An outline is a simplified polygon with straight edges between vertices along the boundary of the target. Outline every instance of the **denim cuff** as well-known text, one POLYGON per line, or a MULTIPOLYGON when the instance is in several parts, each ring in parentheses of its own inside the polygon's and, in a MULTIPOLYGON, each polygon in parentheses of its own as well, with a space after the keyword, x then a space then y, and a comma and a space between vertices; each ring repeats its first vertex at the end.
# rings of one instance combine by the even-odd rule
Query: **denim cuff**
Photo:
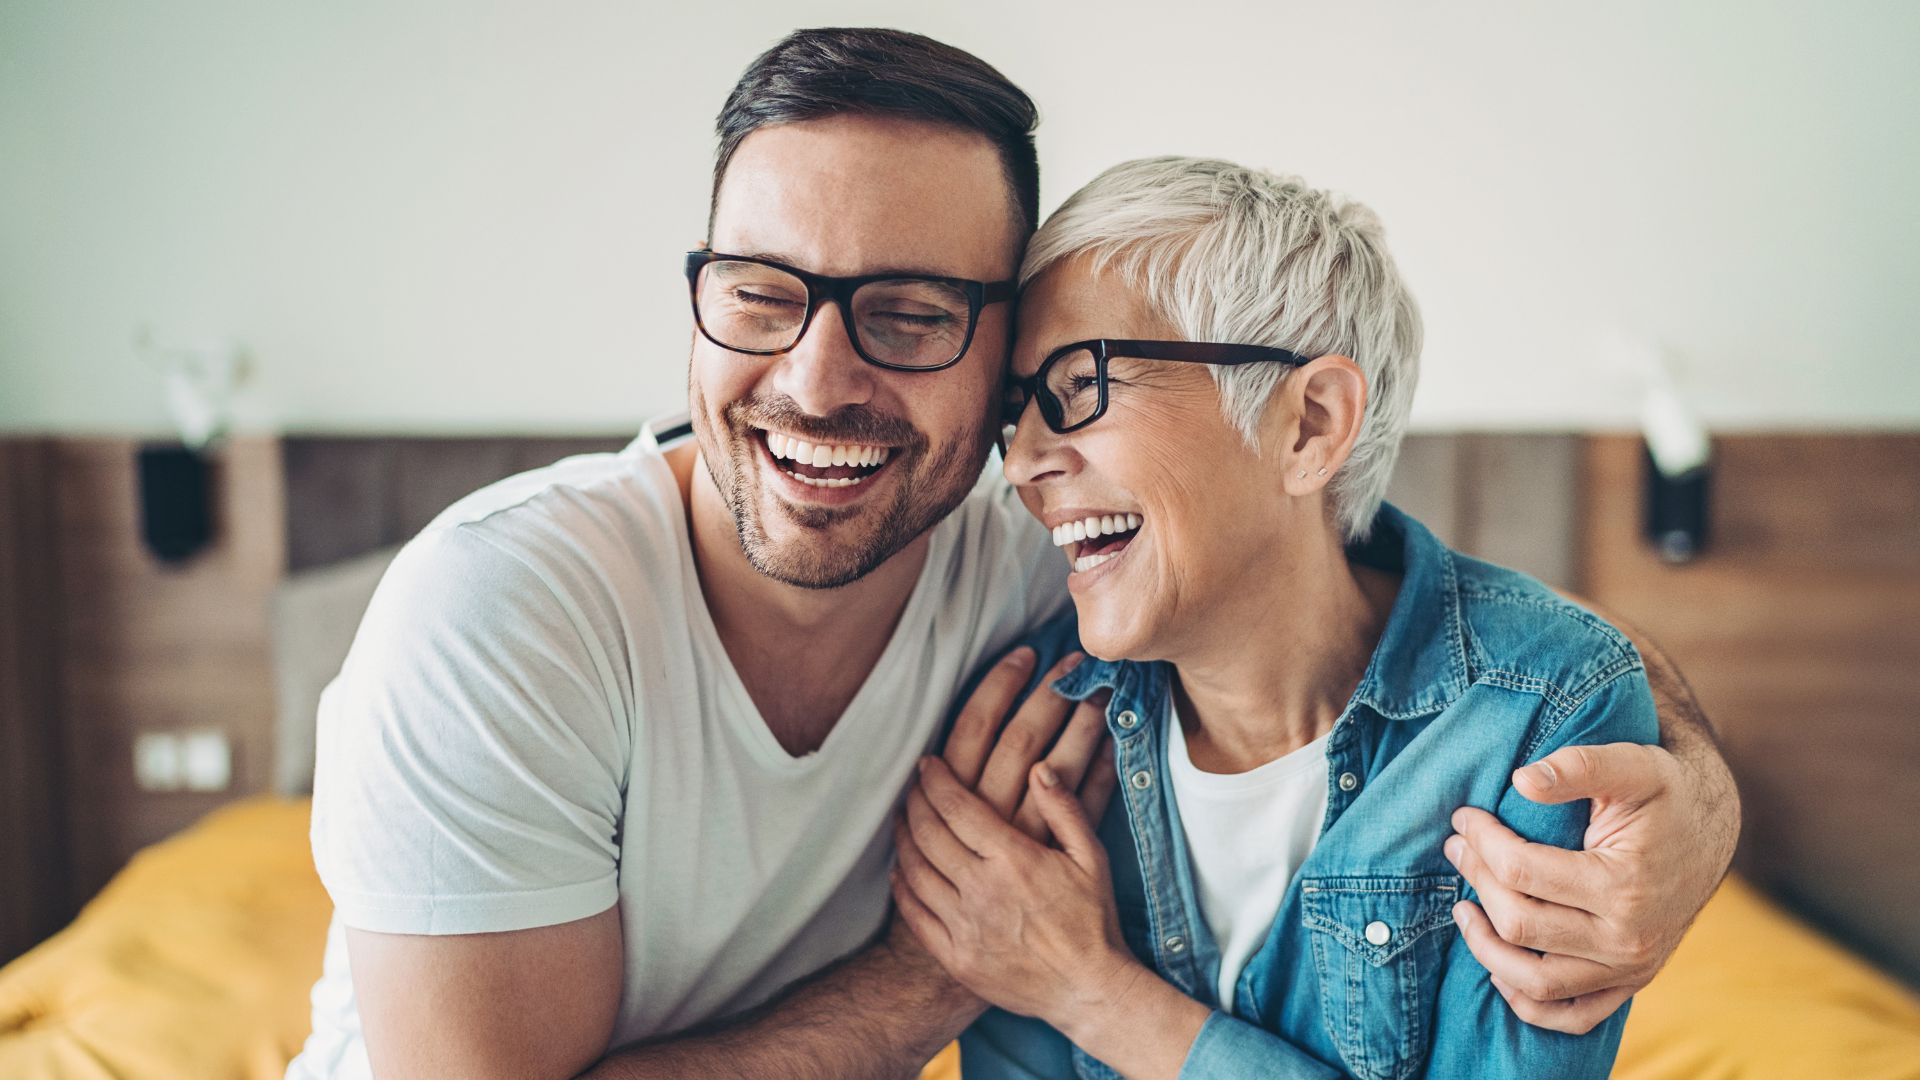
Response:
POLYGON ((1343 1074, 1270 1032, 1216 1010, 1203 1026, 1189 1050, 1179 1075, 1184 1080, 1270 1080, 1274 1078, 1306 1078, 1340 1080, 1343 1074))

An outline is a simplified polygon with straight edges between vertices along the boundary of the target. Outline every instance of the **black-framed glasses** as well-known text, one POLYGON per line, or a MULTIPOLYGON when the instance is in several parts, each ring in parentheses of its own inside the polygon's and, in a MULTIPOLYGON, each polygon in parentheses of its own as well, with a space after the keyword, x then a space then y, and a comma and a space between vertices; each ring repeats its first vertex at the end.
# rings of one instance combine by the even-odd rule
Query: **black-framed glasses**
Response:
POLYGON ((774 355, 790 351, 805 334, 822 301, 833 300, 856 352, 866 361, 882 368, 906 371, 935 371, 951 366, 967 353, 983 306, 1014 298, 1014 281, 984 282, 956 278, 894 274, 835 277, 817 274, 768 259, 703 251, 687 252, 686 267, 696 324, 704 337, 725 349, 753 355, 774 355))
POLYGON ((1300 367, 1310 362, 1310 358, 1278 347, 1223 343, 1113 339, 1093 339, 1066 344, 1050 353, 1031 377, 1010 379, 1003 415, 1003 424, 1015 424, 1029 401, 1037 401, 1043 418, 1054 432, 1064 434, 1086 427, 1106 413, 1109 396, 1108 364, 1112 358, 1130 358, 1230 366, 1262 362, 1278 362, 1300 367))

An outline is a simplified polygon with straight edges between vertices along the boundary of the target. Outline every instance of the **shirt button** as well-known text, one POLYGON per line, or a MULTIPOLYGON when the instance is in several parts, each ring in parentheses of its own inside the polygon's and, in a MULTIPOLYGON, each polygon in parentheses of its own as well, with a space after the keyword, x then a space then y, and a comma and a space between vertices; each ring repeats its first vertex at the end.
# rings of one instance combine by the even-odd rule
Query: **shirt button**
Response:
POLYGON ((1144 770, 1140 770, 1133 773, 1129 779, 1133 787, 1144 790, 1150 786, 1152 781, 1150 772, 1144 770))
POLYGON ((1183 936, 1175 935, 1167 938, 1164 942, 1164 946, 1169 952, 1177 954, 1183 951, 1185 946, 1185 942, 1183 936))
POLYGON ((1392 931, 1384 922, 1375 921, 1368 924, 1365 928, 1364 933, 1368 942, 1375 946, 1383 946, 1392 938, 1392 931))
POLYGON ((1356 789, 1359 785, 1359 779, 1353 772, 1343 772, 1338 779, 1338 787, 1344 792, 1350 792, 1356 789))
POLYGON ((1124 710, 1116 717, 1116 721, 1122 729, 1131 729, 1135 727, 1138 721, 1136 713, 1131 710, 1124 710))

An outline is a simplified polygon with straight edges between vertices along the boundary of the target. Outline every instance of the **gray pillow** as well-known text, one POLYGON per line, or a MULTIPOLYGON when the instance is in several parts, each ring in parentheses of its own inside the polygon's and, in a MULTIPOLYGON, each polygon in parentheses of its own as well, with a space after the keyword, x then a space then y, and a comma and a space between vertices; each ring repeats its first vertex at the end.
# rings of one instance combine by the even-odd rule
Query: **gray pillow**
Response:
POLYGON ((277 710, 272 790, 283 795, 311 794, 315 759, 316 713, 321 692, 339 671, 378 582, 399 548, 387 548, 345 561, 292 574, 276 588, 272 603, 271 624, 276 686, 277 710))

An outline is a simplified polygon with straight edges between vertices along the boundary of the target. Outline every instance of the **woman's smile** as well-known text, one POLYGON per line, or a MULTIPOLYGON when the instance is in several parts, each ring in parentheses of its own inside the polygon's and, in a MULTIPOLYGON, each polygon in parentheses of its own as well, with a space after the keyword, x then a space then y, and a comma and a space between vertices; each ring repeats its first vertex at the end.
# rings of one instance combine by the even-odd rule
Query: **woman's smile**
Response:
POLYGON ((1065 518, 1051 528, 1053 543, 1065 551, 1075 575, 1088 572, 1118 558, 1136 537, 1144 522, 1142 515, 1129 512, 1082 513, 1077 510, 1047 514, 1049 520, 1065 518))

